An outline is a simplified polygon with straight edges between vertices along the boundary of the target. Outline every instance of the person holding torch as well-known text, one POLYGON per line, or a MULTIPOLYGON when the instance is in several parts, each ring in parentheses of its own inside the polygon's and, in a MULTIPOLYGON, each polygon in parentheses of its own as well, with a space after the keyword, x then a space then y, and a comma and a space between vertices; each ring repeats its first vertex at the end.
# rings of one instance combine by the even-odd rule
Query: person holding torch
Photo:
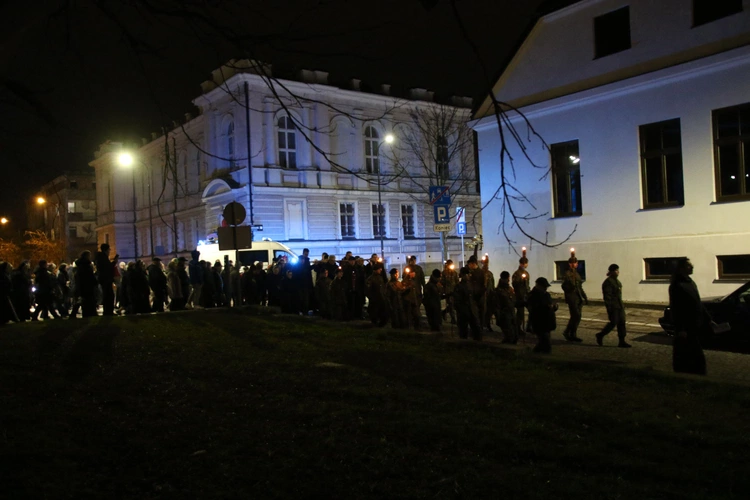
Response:
POLYGON ((525 331, 529 330, 525 321, 525 309, 528 309, 528 295, 530 292, 530 275, 527 270, 529 262, 527 255, 527 251, 526 247, 522 247, 522 255, 519 261, 519 266, 512 276, 511 281, 515 296, 516 318, 516 326, 519 336, 523 335, 525 331))

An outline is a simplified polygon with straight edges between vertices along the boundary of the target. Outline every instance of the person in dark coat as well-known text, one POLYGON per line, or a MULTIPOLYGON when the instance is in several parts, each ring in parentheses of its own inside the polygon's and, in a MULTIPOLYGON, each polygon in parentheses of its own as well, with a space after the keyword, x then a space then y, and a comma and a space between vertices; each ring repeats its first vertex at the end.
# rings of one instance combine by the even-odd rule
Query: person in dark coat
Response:
POLYGON ((109 259, 110 247, 107 243, 103 243, 100 247, 100 251, 96 255, 94 263, 97 271, 97 278, 102 290, 102 294, 103 316, 110 316, 114 315, 115 298, 114 289, 115 268, 120 255, 115 255, 113 262, 109 259))
POLYGON ((353 287, 352 291, 353 299, 352 319, 358 320, 363 319, 366 294, 366 273, 364 264, 364 260, 360 257, 355 257, 353 268, 353 287))
POLYGON ((266 281, 268 277, 267 271, 263 269, 263 263, 257 262, 252 269, 253 279, 255 283, 255 303, 264 306, 267 304, 267 296, 266 281))
MULTIPOLYGON (((473 340, 478 341, 482 341, 482 334, 481 325, 479 317, 479 309, 477 305, 477 295, 474 289, 475 280, 471 270, 468 266, 461 269, 459 273, 459 282, 454 291, 454 303, 457 314, 457 321, 460 338, 467 339, 471 330, 473 340)), ((481 283, 485 282, 482 275, 481 283)))
POLYGON ((148 283, 153 293, 153 298, 152 311, 157 312, 164 312, 166 300, 168 296, 167 282, 167 278, 160 258, 154 257, 147 270, 148 276, 148 283))
POLYGON ((189 278, 191 290, 187 303, 191 305, 191 307, 201 306, 201 293, 205 278, 204 277, 204 269, 199 259, 200 253, 197 249, 192 251, 191 252, 191 259, 188 265, 189 278))
MULTIPOLYGON (((183 293, 184 288, 180 274, 178 271, 178 259, 172 259, 167 266, 168 271, 167 276, 167 283, 170 300, 169 307, 170 311, 179 311, 184 309, 185 307, 187 297, 183 293)), ((205 287, 203 291, 207 291, 205 287)))
POLYGON ((317 273, 317 278, 315 288, 315 294, 318 307, 319 313, 322 318, 329 319, 331 318, 330 289, 331 285, 331 280, 328 276, 328 270, 324 268, 317 273))
POLYGON ((402 304, 406 323, 404 327, 420 330, 420 318, 421 294, 418 294, 419 287, 415 278, 416 274, 411 268, 405 268, 402 280, 402 304))
POLYGON ((368 315, 372 324, 379 327, 385 326, 388 321, 388 311, 386 295, 387 285, 384 275, 384 269, 381 263, 377 262, 371 265, 371 273, 366 282, 366 292, 368 300, 368 315))
POLYGON ((297 314, 300 312, 299 301, 299 293, 297 283, 294 277, 293 271, 290 268, 280 282, 281 304, 281 309, 283 313, 292 314, 297 314))
POLYGON ((215 282, 213 276, 213 271, 209 262, 205 261, 199 261, 202 269, 203 282, 199 296, 199 306, 206 308, 210 308, 215 306, 215 282))
POLYGON ((137 314, 143 314, 151 312, 151 308, 149 300, 151 290, 149 286, 149 278, 146 272, 145 264, 142 260, 138 260, 129 272, 130 276, 130 283, 129 290, 131 309, 132 313, 137 314))
POLYGON ((538 277, 535 282, 535 286, 530 292, 528 296, 529 318, 534 333, 537 337, 537 343, 533 350, 534 352, 551 353, 551 348, 550 337, 551 333, 556 327, 555 311, 557 310, 557 304, 555 304, 547 290, 551 286, 545 277, 538 277))
POLYGON ((48 319, 50 314, 58 320, 60 317, 55 309, 54 304, 53 287, 56 287, 56 281, 50 272, 46 260, 40 260, 34 274, 34 280, 36 305, 35 310, 31 318, 32 321, 37 321, 40 315, 44 319, 48 319))
POLYGON ((516 344, 518 340, 518 331, 515 323, 516 319, 516 311, 515 309, 517 302, 513 288, 510 283, 510 273, 506 271, 502 271, 495 291, 496 303, 496 309, 495 313, 497 324, 500 328, 503 334, 503 338, 502 343, 509 344, 516 344))
POLYGON ((75 298, 75 302, 70 318, 76 318, 79 305, 81 309, 83 317, 97 316, 96 305, 96 293, 97 281, 92 264, 90 251, 83 251, 75 263, 74 284, 73 294, 75 298))
POLYGON ((488 331, 493 332, 491 325, 492 323, 492 317, 495 313, 496 308, 495 289, 495 280, 494 275, 489 268, 489 257, 486 253, 482 260, 482 266, 484 270, 484 286, 485 292, 482 300, 484 304, 480 307, 484 310, 483 316, 480 319, 482 323, 482 327, 488 331))
POLYGON ((522 256, 519 260, 519 267, 513 274, 511 278, 511 283, 515 296, 516 303, 515 304, 516 315, 515 324, 518 335, 523 335, 526 331, 530 331, 529 324, 525 320, 525 311, 527 308, 527 298, 530 291, 530 275, 527 270, 529 261, 526 255, 526 247, 522 248, 522 256))
POLYGON ((701 375, 706 375, 706 360, 701 344, 700 337, 707 334, 712 328, 716 326, 702 302, 696 285, 690 276, 693 272, 693 266, 689 259, 683 257, 677 261, 676 270, 672 276, 669 288, 669 298, 675 334, 673 341, 673 368, 675 372, 689 373, 701 375))
POLYGON ((128 262, 125 267, 125 270, 121 272, 121 278, 119 288, 118 286, 120 300, 119 301, 119 306, 124 314, 134 314, 132 299, 132 294, 130 288, 131 287, 132 273, 135 267, 135 262, 128 262))
POLYGON ((588 304, 587 296, 582 287, 583 280, 577 270, 578 266, 578 261, 575 255, 575 251, 571 248, 571 256, 568 261, 569 265, 569 269, 565 274, 562 287, 567 305, 569 309, 570 318, 563 335, 566 340, 574 342, 583 342, 577 335, 577 330, 581 320, 583 304, 588 304))
POLYGON ((12 292, 11 296, 13 305, 20 322, 26 321, 31 319, 31 289, 32 285, 30 269, 30 265, 28 261, 23 261, 18 269, 14 270, 11 274, 12 292))
POLYGON ((441 273, 439 269, 433 270, 429 279, 424 288, 423 295, 423 303, 429 326, 431 331, 441 332, 442 322, 441 299, 443 293, 441 278, 441 273))
POLYGON ((0 324, 5 324, 10 321, 18 322, 18 320, 13 307, 11 298, 12 294, 12 280, 11 282, 12 265, 8 262, 0 262, 0 324))
POLYGON ((399 274, 398 269, 392 268, 389 272, 390 277, 387 285, 386 294, 389 310, 389 314, 391 321, 391 326, 396 329, 403 328, 407 326, 402 297, 404 289, 403 283, 398 280, 399 274))
POLYGON ((632 346, 625 341, 626 333, 625 309, 622 299, 622 285, 619 279, 619 266, 616 264, 611 264, 608 269, 607 277, 602 284, 602 290, 609 321, 600 332, 596 334, 596 340, 599 346, 603 346, 603 338, 616 327, 618 332, 618 347, 625 348, 629 348, 632 346))
POLYGON ((312 276, 313 266, 310 261, 309 256, 309 249, 304 248, 302 254, 298 259, 294 273, 296 278, 299 296, 298 300, 302 314, 308 314, 311 308, 313 289, 313 280, 312 276))
POLYGON ((416 255, 412 255, 408 261, 408 266, 414 275, 413 279, 415 282, 415 290, 417 298, 418 303, 421 304, 423 296, 423 290, 426 283, 426 277, 423 268, 417 264, 417 260, 416 255))
POLYGON ((337 269, 335 277, 330 286, 330 303, 331 319, 338 321, 344 321, 347 317, 347 297, 349 286, 345 277, 343 269, 337 269))
POLYGON ((182 302, 180 305, 181 309, 185 309, 187 304, 187 300, 189 297, 191 289, 187 267, 188 261, 186 257, 179 257, 177 260, 177 272, 180 279, 180 285, 182 289, 182 302))
POLYGON ((221 307, 225 305, 224 282, 223 284, 222 271, 223 267, 220 261, 217 260, 214 264, 209 279, 211 279, 213 283, 213 300, 216 307, 221 307))
POLYGON ((458 274, 455 269, 455 265, 451 259, 446 261, 441 277, 441 283, 443 288, 443 292, 445 296, 446 306, 442 313, 444 317, 446 313, 450 316, 451 324, 456 324, 456 316, 453 297, 454 291, 459 282, 458 274))
POLYGON ((57 302, 56 306, 62 317, 66 317, 69 315, 71 299, 70 280, 70 275, 68 269, 68 265, 65 263, 61 263, 56 278, 58 288, 60 292, 60 297, 57 302))
POLYGON ((274 265, 270 274, 267 275, 264 282, 265 290, 265 295, 267 295, 268 305, 270 307, 281 307, 281 281, 284 276, 282 273, 282 266, 278 265, 274 265))

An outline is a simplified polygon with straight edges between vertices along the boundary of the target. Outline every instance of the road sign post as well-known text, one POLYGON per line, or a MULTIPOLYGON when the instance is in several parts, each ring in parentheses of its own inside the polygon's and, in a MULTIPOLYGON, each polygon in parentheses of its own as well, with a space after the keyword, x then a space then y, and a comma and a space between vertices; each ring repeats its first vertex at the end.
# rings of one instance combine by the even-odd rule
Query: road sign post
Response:
POLYGON ((457 207, 456 210, 457 234, 461 236, 461 246, 462 250, 461 254, 462 258, 461 261, 461 267, 464 267, 465 254, 464 237, 466 234, 465 209, 464 207, 457 207))

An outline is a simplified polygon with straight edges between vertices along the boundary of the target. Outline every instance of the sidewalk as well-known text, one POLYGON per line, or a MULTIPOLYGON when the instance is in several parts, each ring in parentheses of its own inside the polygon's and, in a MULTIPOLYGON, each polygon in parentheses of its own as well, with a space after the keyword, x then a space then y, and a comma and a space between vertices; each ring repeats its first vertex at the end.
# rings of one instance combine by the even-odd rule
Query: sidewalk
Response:
MULTIPOLYGON (((618 339, 616 330, 606 336, 602 348, 596 344, 595 335, 608 321, 605 307, 602 303, 596 304, 592 300, 589 305, 583 307, 583 316, 577 335, 584 340, 580 343, 568 342, 561 336, 569 319, 567 306, 562 302, 557 313, 557 329, 552 334, 552 357, 624 366, 640 369, 672 372, 672 338, 666 335, 658 323, 658 318, 662 316, 663 306, 655 308, 626 307, 627 321, 627 340, 633 347, 629 349, 617 348, 618 339)), ((706 350, 708 379, 737 382, 750 385, 750 355, 723 351, 706 350)), ((522 350, 532 348, 537 340, 530 333, 516 345, 500 344, 501 337, 498 327, 493 325, 494 334, 485 334, 485 341, 499 345, 503 348, 522 350)))

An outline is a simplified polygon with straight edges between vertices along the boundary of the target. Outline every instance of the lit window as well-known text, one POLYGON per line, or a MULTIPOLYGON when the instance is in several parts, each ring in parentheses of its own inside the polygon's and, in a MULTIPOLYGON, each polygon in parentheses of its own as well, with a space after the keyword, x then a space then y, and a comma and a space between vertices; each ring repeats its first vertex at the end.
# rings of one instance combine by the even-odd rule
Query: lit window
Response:
POLYGON ((366 127, 365 132, 364 146, 365 148, 365 161, 366 171, 369 173, 379 173, 380 170, 379 165, 379 135, 376 129, 372 127, 366 127))
POLYGON ((631 48, 630 26, 629 7, 624 7, 619 9, 597 17, 594 20, 595 50, 595 58, 600 58, 626 50, 631 48))
POLYGON ((551 154, 551 167, 555 208, 554 217, 561 217, 578 216, 582 214, 582 203, 579 148, 577 140, 564 143, 553 144, 550 148, 551 154))
POLYGON ((669 280, 676 269, 678 260, 686 257, 668 257, 666 258, 644 258, 645 272, 645 280, 669 280))
POLYGON ((354 203, 339 203, 341 234, 342 239, 352 239, 356 238, 355 215, 355 207, 354 203))
POLYGON ((291 118, 287 116, 283 116, 278 119, 278 143, 279 165, 284 168, 297 169, 296 156, 296 140, 295 127, 291 118))
POLYGON ((644 208, 655 208, 667 206, 684 206, 680 119, 666 121, 640 126, 641 166, 643 189, 644 208))
POLYGON ((746 154, 750 143, 750 103, 742 105, 713 111, 714 145, 717 201, 730 201, 746 199, 750 199, 750 164, 750 155, 746 154))
POLYGON ((374 238, 383 238, 387 237, 386 230, 386 210, 384 205, 372 204, 372 214, 373 234, 374 238))
POLYGON ((745 254, 741 255, 733 255, 717 256, 718 268, 718 273, 719 279, 734 280, 746 280, 750 279, 750 254, 745 254))
POLYGON ((75 202, 68 202, 67 205, 67 212, 70 213, 75 213, 75 202))
POLYGON ((402 226, 403 236, 405 239, 414 238, 416 237, 415 222, 415 209, 414 205, 410 204, 402 204, 401 207, 401 212, 402 226))
MULTIPOLYGON (((569 264, 567 260, 563 261, 555 261, 555 279, 558 281, 563 281, 566 273, 569 269, 569 264)), ((586 265, 585 260, 578 260, 578 265, 577 270, 583 282, 586 280, 586 265)))
POLYGON ((698 26, 712 22, 717 20, 743 11, 742 0, 693 0, 693 27, 698 26))

